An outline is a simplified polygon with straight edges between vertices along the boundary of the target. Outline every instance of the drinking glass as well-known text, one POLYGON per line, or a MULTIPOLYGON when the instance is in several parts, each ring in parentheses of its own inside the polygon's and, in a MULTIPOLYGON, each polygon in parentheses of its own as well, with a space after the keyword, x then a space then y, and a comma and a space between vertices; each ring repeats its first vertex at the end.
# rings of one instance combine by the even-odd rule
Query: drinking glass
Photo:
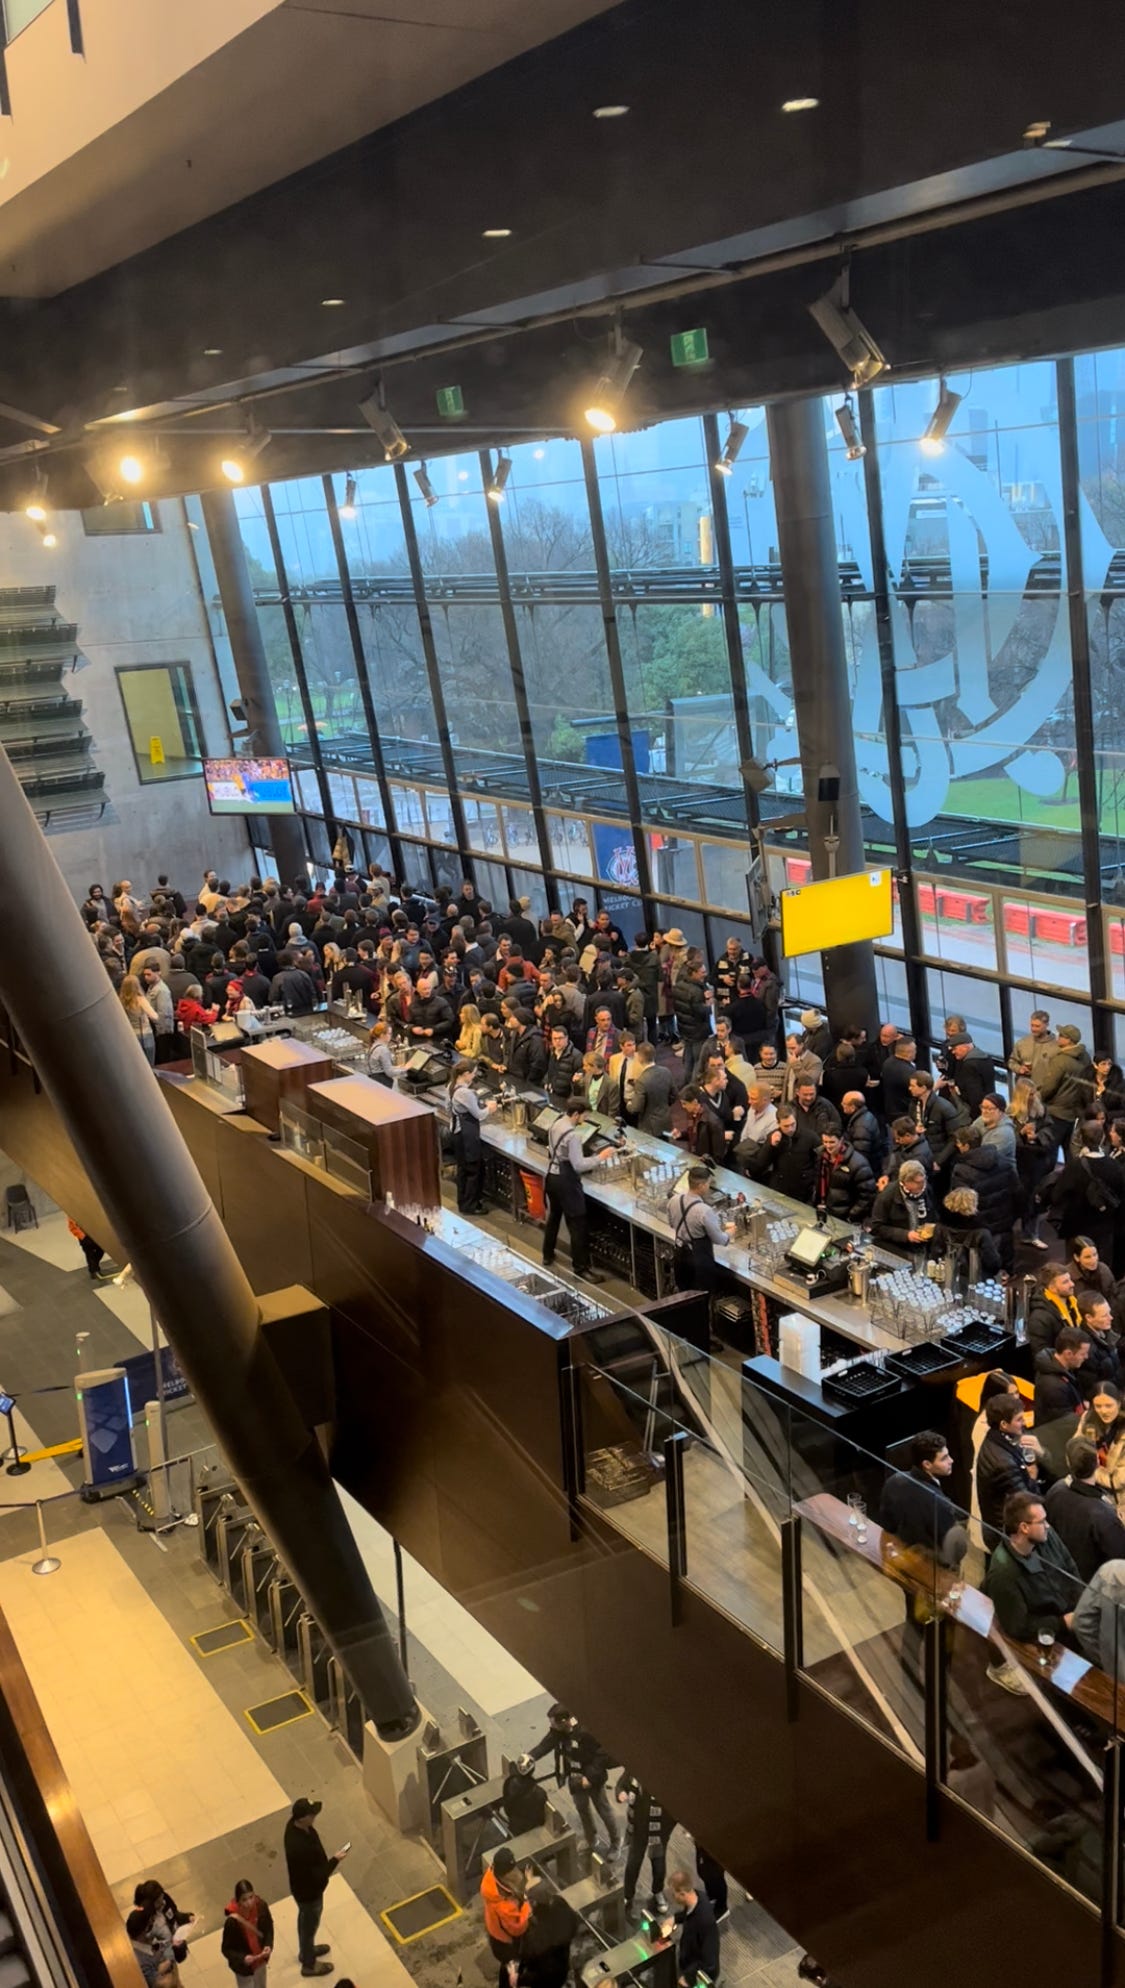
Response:
POLYGON ((848 1515, 848 1525, 853 1528, 858 1527, 860 1511, 865 1510, 864 1501, 861 1495, 856 1493, 851 1493, 847 1495, 848 1515))
POLYGON ((1050 1662, 1051 1654, 1056 1640, 1054 1632, 1049 1629, 1043 1628, 1038 1631, 1037 1639, 1039 1650, 1038 1660, 1040 1665, 1046 1667, 1050 1662))

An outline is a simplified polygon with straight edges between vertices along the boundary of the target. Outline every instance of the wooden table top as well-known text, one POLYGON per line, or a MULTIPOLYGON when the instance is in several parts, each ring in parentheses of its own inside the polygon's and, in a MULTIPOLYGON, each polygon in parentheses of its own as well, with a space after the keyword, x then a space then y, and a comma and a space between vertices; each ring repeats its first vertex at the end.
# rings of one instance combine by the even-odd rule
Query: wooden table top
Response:
POLYGON ((1040 1662, 1038 1647, 1006 1638, 996 1620, 993 1603, 982 1591, 963 1581, 959 1573, 936 1562, 921 1549, 905 1547, 869 1517, 866 1522, 866 1536, 862 1541, 849 1521, 849 1506, 832 1494, 820 1493, 798 1503, 794 1508, 820 1531, 859 1555, 881 1574, 909 1591, 948 1607, 950 1591, 960 1584, 961 1596, 949 1611, 951 1619, 998 1646, 1004 1657, 1016 1662, 1039 1684, 1048 1683, 1097 1720, 1114 1730, 1125 1718, 1125 1690, 1119 1700, 1112 1679, 1078 1653, 1057 1642, 1046 1665, 1040 1662))

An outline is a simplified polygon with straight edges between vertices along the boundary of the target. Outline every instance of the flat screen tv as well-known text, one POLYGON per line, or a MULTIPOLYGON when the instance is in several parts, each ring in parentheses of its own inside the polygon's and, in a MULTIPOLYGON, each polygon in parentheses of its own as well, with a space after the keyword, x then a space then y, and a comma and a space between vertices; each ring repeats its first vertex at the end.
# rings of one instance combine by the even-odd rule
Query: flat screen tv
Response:
POLYGON ((209 808, 213 815, 260 815, 291 814, 295 812, 292 781, 288 761, 283 758, 226 758, 204 760, 204 775, 209 808))

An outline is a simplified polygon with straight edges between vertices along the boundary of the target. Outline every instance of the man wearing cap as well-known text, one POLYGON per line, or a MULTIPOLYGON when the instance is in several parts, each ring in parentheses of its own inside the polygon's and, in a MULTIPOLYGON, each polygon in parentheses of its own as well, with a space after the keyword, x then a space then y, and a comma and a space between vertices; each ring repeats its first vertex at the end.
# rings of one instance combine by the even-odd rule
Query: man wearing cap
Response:
POLYGON ((833 1049, 833 1041, 831 1029, 824 1015, 814 1007, 801 1012, 800 1021, 804 1037, 803 1048, 819 1058, 822 1064, 826 1063, 833 1049))
POLYGON ((547 1798, 545 1790, 535 1776, 535 1763, 529 1754, 523 1753, 511 1763, 503 1785, 502 1805, 512 1836, 518 1838, 541 1826, 546 1816, 547 1798))
POLYGON ((324 1895, 329 1879, 346 1855, 350 1845, 346 1845, 331 1857, 326 1854, 314 1825, 323 1805, 302 1796, 294 1802, 290 1820, 285 1827, 284 1844, 290 1893, 297 1904, 297 1934, 302 1976, 325 1976, 333 1971, 330 1963, 321 1958, 331 1950, 327 1944, 316 1944, 316 1934, 322 1918, 324 1895))
POLYGON ((951 1059, 948 1082, 953 1086, 972 1120, 979 1115, 981 1103, 985 1095, 993 1092, 995 1087, 995 1060, 986 1052, 978 1048, 969 1034, 964 1033, 958 1036, 948 1038, 948 1048, 951 1059))
POLYGON ((1090 1059, 1077 1026, 1065 1024, 1059 1028, 1056 1049, 1044 1070, 1039 1086, 1052 1128, 1056 1132, 1059 1143, 1065 1150, 1073 1133, 1076 1120, 1088 1095, 1086 1080, 1090 1066, 1090 1059))

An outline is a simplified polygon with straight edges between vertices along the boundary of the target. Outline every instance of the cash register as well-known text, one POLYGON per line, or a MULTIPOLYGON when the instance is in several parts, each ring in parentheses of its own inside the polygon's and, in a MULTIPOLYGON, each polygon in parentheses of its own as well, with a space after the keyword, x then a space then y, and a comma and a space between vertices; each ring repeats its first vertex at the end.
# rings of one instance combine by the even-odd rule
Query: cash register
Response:
POLYGON ((848 1285, 848 1262, 844 1245, 823 1228, 810 1226, 799 1231, 785 1254, 785 1268, 777 1273, 782 1280, 798 1286, 807 1298, 815 1299, 846 1289, 848 1285))

